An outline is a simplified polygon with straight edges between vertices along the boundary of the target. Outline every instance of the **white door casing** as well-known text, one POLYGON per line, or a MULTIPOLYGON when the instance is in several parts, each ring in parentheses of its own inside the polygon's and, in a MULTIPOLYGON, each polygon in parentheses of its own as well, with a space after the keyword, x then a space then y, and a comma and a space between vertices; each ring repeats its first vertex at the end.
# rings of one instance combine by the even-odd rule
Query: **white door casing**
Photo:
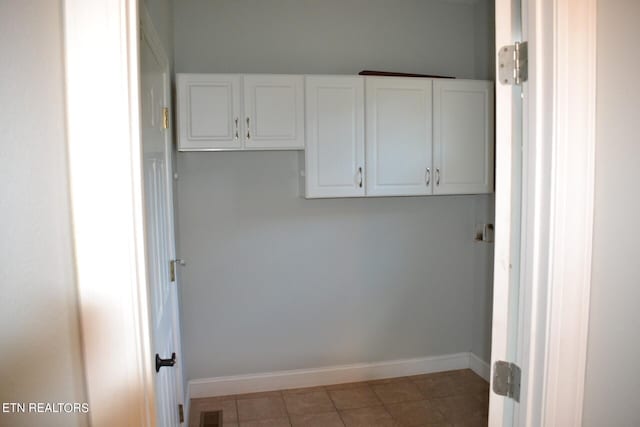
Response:
POLYGON ((90 406, 90 425, 95 427, 128 426, 156 426, 155 413, 153 354, 151 350, 145 248, 140 130, 139 55, 139 18, 137 2, 132 0, 65 0, 63 6, 67 136, 76 272, 82 328, 83 361, 87 396, 90 406))
POLYGON ((176 353, 176 364, 171 367, 162 367, 155 377, 156 418, 158 426, 175 427, 180 425, 178 405, 183 403, 178 299, 175 264, 171 265, 175 257, 172 188, 172 161, 171 132, 168 126, 169 115, 165 111, 170 106, 169 85, 169 65, 150 21, 143 12, 140 51, 141 75, 141 122, 142 136, 147 264, 153 352, 164 359, 170 359, 176 353))
POLYGON ((366 77, 366 89, 366 190, 368 196, 425 195, 432 193, 433 173, 432 168, 432 80, 420 78, 366 77))
POLYGON ((305 172, 306 197, 356 197, 365 195, 364 178, 364 158, 365 154, 364 143, 364 81, 363 77, 345 76, 306 76, 306 123, 305 172))
POLYGON ((528 40, 528 80, 523 87, 522 201, 518 203, 522 211, 519 303, 517 320, 509 312, 514 290, 509 287, 510 251, 509 245, 513 202, 510 176, 516 156, 509 142, 514 125, 512 112, 515 107, 513 88, 496 83, 497 174, 496 179, 496 238, 492 343, 492 362, 510 356, 509 335, 515 327, 517 343, 516 360, 522 369, 520 402, 509 418, 505 410, 511 403, 505 398, 491 394, 489 426, 581 426, 582 420, 589 310, 594 186, 596 72, 596 0, 522 0, 522 11, 519 0, 496 0, 496 49, 519 40, 528 40), (512 19, 522 13, 522 35, 512 19))

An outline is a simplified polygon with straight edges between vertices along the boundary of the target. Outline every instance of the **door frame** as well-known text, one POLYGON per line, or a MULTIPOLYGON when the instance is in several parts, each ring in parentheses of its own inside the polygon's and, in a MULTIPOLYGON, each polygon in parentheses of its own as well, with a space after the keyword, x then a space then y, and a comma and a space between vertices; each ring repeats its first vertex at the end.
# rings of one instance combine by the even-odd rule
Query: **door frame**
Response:
MULTIPOLYGON (((524 134, 523 171, 521 283, 519 334, 519 363, 523 371, 521 399, 513 424, 520 426, 578 426, 582 423, 584 388, 586 366, 591 276, 595 157, 596 43, 596 0, 522 0, 523 30, 529 45, 529 81, 525 83, 524 134)), ((509 235, 498 231, 505 226, 499 220, 508 216, 508 206, 502 198, 509 197, 500 191, 511 165, 506 155, 498 153, 497 158, 495 282, 494 287, 494 313, 501 312, 502 321, 493 324, 493 359, 499 359, 506 348, 506 310, 508 298, 509 235)), ((511 0, 496 0, 496 53, 500 47, 514 42, 505 23, 511 22, 511 0)), ((492 398, 490 426, 510 425, 501 417, 502 403, 492 398)), ((497 138, 497 151, 504 151, 509 142, 505 134, 497 138)), ((496 85, 498 103, 504 103, 505 95, 500 96, 499 81, 496 85)))
MULTIPOLYGON (((83 337, 85 374, 92 426, 124 425, 155 426, 154 390, 144 243, 138 61, 139 21, 137 0, 64 0, 67 135, 76 268, 83 337)), ((529 89, 527 175, 525 185, 528 196, 523 224, 523 320, 521 335, 525 379, 518 425, 581 425, 588 328, 593 212, 595 139, 595 104, 596 0, 523 0, 529 37, 529 89)), ((496 23, 503 22, 501 12, 509 0, 496 0, 496 23)), ((496 259, 500 248, 500 221, 496 227, 496 259)), ((493 306, 502 303, 499 288, 493 306)), ((500 180, 500 159, 498 155, 497 169, 500 180)), ((497 220, 505 213, 496 211, 497 220)))
POLYGON ((122 426, 152 426, 156 425, 153 358, 150 333, 151 329, 148 297, 143 204, 141 131, 140 124, 139 16, 137 0, 65 0, 63 5, 67 135, 75 259, 81 322, 85 378, 91 425, 95 427, 122 426))

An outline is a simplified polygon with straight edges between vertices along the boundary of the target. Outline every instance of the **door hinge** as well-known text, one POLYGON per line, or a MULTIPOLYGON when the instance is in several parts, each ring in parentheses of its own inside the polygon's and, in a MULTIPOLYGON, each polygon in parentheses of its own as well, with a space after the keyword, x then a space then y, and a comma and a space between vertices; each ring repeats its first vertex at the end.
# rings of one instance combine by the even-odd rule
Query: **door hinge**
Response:
POLYGON ((504 361, 496 361, 494 365, 493 382, 493 391, 499 395, 511 398, 517 402, 519 402, 520 396, 521 374, 521 369, 516 364, 504 361))
POLYGON ((175 260, 170 260, 170 281, 175 283, 176 279, 176 265, 185 266, 186 264, 185 260, 183 259, 173 259, 175 260))
POLYGON ((499 78, 501 83, 505 85, 520 85, 528 79, 528 42, 517 42, 513 45, 505 46, 500 49, 498 61, 499 61, 499 78))
POLYGON ((178 404, 178 408, 179 420, 180 423, 184 423, 184 411, 183 404, 178 404))
POLYGON ((162 123, 163 129, 168 129, 169 127, 169 111, 168 107, 164 107, 162 110, 162 123))

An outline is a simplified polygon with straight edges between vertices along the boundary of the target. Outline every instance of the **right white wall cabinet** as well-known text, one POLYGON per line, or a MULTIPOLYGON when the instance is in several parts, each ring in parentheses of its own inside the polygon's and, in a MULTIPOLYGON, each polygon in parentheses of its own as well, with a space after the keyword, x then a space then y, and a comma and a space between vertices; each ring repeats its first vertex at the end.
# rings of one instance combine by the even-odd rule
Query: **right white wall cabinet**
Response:
POLYGON ((402 196, 489 193, 493 191, 494 164, 494 95, 492 82, 471 80, 388 77, 366 77, 364 95, 361 91, 362 84, 358 77, 337 76, 307 77, 306 96, 307 100, 306 117, 307 136, 305 153, 307 198, 327 197, 402 196))
POLYGON ((434 81, 433 118, 433 156, 434 178, 433 194, 467 194, 488 193, 493 191, 494 163, 494 100, 493 83, 485 81, 439 79, 434 81))

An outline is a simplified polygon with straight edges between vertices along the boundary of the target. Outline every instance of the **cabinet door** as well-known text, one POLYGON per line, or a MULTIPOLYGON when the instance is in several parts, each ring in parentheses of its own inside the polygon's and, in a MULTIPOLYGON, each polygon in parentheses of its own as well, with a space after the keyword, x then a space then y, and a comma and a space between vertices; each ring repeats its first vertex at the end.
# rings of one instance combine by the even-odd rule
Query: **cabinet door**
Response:
POLYGON ((385 77, 366 78, 366 150, 367 182, 366 187, 368 196, 401 195, 420 195, 431 194, 432 174, 431 168, 432 142, 432 81, 428 79, 385 77))
POLYGON ((245 149, 304 149, 304 93, 303 76, 293 75, 245 75, 243 79, 244 97, 244 127, 245 149))
POLYGON ((322 197, 346 197, 365 196, 364 182, 364 82, 362 77, 338 76, 307 76, 306 81, 306 122, 305 177, 307 198, 322 197))
POLYGON ((446 80, 435 80, 434 85, 434 158, 435 178, 434 194, 461 194, 488 193, 493 191, 494 161, 494 130, 493 83, 484 81, 446 80))
POLYGON ((242 145, 240 106, 240 77, 236 75, 198 74, 177 74, 178 123, 178 146, 181 151, 202 150, 241 149, 242 145))

